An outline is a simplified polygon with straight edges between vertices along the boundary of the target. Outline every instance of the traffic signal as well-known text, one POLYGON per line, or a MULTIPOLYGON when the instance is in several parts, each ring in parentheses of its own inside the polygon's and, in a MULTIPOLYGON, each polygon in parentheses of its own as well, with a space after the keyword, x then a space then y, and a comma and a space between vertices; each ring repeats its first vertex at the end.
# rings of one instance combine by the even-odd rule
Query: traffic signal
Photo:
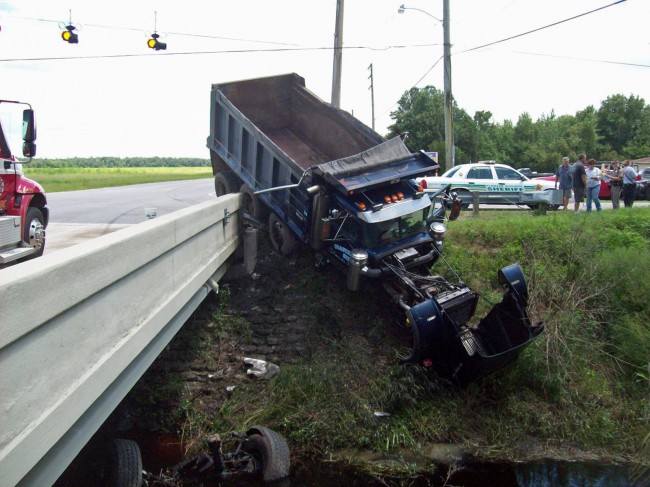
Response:
POLYGON ((78 42, 78 36, 77 34, 73 32, 76 28, 72 25, 67 25, 65 30, 62 32, 61 36, 63 40, 71 44, 77 44, 78 42))
POLYGON ((156 33, 153 33, 150 39, 148 39, 147 44, 149 48, 156 50, 166 50, 166 43, 161 42, 158 40, 160 36, 156 33))

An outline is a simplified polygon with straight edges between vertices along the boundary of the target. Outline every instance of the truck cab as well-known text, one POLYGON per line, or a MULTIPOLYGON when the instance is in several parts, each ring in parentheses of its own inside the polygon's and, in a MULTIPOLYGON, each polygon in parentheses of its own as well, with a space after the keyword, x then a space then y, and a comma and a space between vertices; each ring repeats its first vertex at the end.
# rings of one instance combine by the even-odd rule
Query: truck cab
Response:
POLYGON ((42 186, 24 175, 23 164, 29 162, 36 152, 36 133, 34 112, 28 104, 0 99, 0 108, 8 107, 12 109, 16 105, 27 105, 29 108, 23 110, 22 119, 22 154, 28 160, 20 161, 11 150, 9 142, 11 138, 9 128, 5 131, 2 124, 10 121, 11 112, 0 110, 0 266, 37 257, 43 254, 45 242, 45 231, 49 218, 46 196, 42 186))

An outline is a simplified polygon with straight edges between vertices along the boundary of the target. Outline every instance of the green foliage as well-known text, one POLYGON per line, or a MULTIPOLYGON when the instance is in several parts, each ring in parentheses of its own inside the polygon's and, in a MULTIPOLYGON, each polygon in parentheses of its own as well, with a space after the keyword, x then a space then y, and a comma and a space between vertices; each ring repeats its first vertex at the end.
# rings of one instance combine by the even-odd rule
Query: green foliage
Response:
POLYGON ((130 157, 125 158, 111 157, 96 157, 86 158, 74 157, 76 158, 58 159, 47 159, 41 158, 33 160, 30 164, 30 167, 39 168, 100 168, 145 167, 159 168, 160 167, 210 167, 210 159, 192 158, 130 157))
POLYGON ((212 170, 208 167, 123 167, 101 168, 70 167, 56 168, 39 168, 31 165, 24 168, 26 176, 37 181, 48 193, 128 185, 145 183, 207 178, 212 176, 212 170))
MULTIPOLYGON (((650 153, 650 106, 642 99, 633 95, 628 97, 618 94, 605 99, 597 111, 592 105, 572 115, 555 116, 554 111, 535 120, 527 113, 522 113, 514 126, 509 119, 498 125, 491 121, 492 114, 488 111, 477 111, 472 117, 454 103, 454 138, 457 164, 481 160, 495 160, 510 164, 514 167, 531 167, 540 172, 555 171, 564 155, 576 160, 579 153, 585 153, 599 160, 646 158, 650 153)), ((398 108, 390 114, 395 123, 389 127, 389 137, 408 131, 411 137, 408 142, 412 148, 435 150, 439 151, 441 166, 448 168, 447 163, 444 159, 444 147, 444 93, 432 86, 420 89, 413 88, 404 94, 398 103, 398 108)))

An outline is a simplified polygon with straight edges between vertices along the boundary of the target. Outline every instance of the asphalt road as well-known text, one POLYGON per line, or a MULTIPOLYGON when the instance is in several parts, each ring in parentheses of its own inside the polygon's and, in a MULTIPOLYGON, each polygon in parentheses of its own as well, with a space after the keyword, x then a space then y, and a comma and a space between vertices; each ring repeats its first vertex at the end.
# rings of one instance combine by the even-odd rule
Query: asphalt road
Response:
POLYGON ((48 205, 50 209, 50 223, 103 224, 133 224, 145 221, 145 209, 155 208, 158 217, 215 197, 214 180, 209 178, 194 180, 143 184, 87 190, 52 193, 48 194, 48 205))
POLYGON ((153 183, 78 191, 52 193, 48 194, 48 204, 50 211, 50 220, 46 233, 45 254, 49 254, 92 238, 98 237, 146 220, 146 213, 154 211, 158 217, 216 197, 213 178, 195 180, 153 183))

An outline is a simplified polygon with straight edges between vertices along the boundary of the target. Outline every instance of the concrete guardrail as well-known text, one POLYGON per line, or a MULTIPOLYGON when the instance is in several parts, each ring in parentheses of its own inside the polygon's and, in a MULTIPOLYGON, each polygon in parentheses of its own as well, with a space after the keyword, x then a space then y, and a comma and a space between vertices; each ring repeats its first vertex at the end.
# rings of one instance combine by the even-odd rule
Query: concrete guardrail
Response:
POLYGON ((230 263, 228 259, 240 244, 239 195, 227 195, 208 202, 130 227, 102 237, 0 271, 0 485, 51 485, 59 476, 180 328, 211 289, 205 283, 219 281, 230 263))

